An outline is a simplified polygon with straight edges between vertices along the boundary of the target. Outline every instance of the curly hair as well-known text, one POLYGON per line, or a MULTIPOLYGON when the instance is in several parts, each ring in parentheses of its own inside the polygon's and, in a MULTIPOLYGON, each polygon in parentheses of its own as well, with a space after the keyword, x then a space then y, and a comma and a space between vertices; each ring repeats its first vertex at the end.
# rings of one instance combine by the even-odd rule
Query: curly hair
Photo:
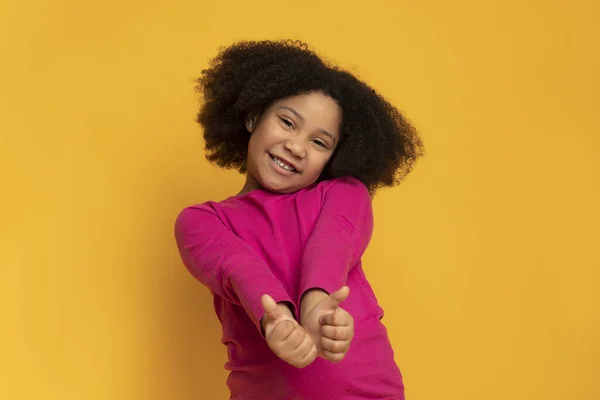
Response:
POLYGON ((197 118, 203 129, 207 159, 221 167, 246 172, 246 162, 249 136, 245 124, 247 118, 258 115, 274 101, 291 96, 313 92, 321 92, 335 100, 342 110, 339 145, 319 177, 319 181, 338 177, 351 176, 361 181, 372 194, 379 188, 398 184, 411 170, 416 159, 424 154, 424 147, 415 129, 402 114, 371 87, 340 67, 329 65, 305 44, 298 41, 285 40, 281 41, 245 41, 236 43, 222 50, 197 80, 196 90, 201 93, 202 102, 197 118))

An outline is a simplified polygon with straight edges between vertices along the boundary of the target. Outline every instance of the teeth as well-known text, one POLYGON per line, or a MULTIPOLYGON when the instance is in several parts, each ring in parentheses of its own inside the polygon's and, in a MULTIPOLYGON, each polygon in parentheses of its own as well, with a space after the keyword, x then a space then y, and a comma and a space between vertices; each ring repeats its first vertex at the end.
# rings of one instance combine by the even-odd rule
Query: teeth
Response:
POLYGON ((285 163, 281 160, 276 157, 273 157, 274 162, 279 166, 288 171, 294 172, 295 170, 294 168, 285 163))

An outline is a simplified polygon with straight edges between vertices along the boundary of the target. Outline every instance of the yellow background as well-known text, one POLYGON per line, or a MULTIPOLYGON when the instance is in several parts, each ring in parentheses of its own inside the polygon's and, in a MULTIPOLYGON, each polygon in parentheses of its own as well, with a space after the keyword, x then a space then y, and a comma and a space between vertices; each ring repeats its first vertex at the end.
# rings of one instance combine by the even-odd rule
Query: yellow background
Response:
POLYGON ((220 171, 203 160, 201 133, 194 121, 197 103, 192 81, 220 47, 236 40, 290 37, 303 39, 319 52, 356 72, 401 108, 421 131, 429 152, 401 187, 382 191, 375 199, 376 233, 363 263, 386 313, 385 318, 411 400, 600 399, 600 308, 599 283, 600 129, 596 115, 600 90, 598 3, 594 1, 319 1, 292 2, 115 0, 94 2, 55 0, 0 2, 0 188, 0 399, 225 399, 225 352, 207 291, 183 269, 172 236, 173 219, 184 206, 237 193, 243 180, 236 172, 220 171))

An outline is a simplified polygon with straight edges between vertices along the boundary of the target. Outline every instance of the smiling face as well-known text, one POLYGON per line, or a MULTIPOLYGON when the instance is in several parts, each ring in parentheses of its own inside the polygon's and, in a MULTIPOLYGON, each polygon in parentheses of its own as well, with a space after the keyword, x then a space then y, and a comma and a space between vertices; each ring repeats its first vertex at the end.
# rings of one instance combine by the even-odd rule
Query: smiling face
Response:
POLYGON ((247 128, 251 135, 248 146, 247 169, 247 180, 242 193, 258 188, 278 193, 293 193, 316 182, 333 153, 339 141, 339 131, 342 117, 341 110, 336 101, 319 92, 315 92, 282 99, 274 102, 259 117, 248 121, 247 128))

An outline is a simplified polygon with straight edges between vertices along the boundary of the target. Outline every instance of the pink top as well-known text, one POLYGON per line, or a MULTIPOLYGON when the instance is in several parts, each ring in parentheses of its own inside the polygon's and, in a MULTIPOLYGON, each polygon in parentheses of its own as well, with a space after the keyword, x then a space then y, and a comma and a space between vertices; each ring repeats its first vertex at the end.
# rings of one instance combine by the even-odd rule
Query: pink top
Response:
POLYGON ((320 182, 293 194, 276 194, 260 190, 229 198, 219 203, 211 202, 189 207, 182 211, 176 222, 176 238, 182 258, 188 270, 214 294, 214 305, 223 330, 222 342, 227 346, 229 360, 225 366, 230 372, 227 384, 234 400, 267 400, 304 399, 308 400, 405 399, 401 374, 394 361, 394 354, 384 326, 380 321, 383 313, 362 269, 361 257, 368 245, 373 231, 373 217, 370 197, 366 187, 353 177, 320 182), (263 314, 261 296, 268 293, 277 301, 287 301, 294 305, 294 314, 298 315, 299 300, 304 292, 312 288, 321 288, 331 293, 346 284, 350 287, 350 296, 342 305, 355 319, 355 334, 348 354, 340 363, 334 364, 320 358, 303 369, 294 368, 281 360, 269 349, 260 330, 260 320, 263 314))

